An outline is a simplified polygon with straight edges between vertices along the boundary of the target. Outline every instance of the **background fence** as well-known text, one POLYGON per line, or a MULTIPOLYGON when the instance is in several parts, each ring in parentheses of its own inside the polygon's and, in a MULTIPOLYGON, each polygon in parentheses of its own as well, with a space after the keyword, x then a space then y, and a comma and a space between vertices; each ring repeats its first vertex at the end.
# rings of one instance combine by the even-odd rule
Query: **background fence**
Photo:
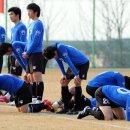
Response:
MULTIPOLYGON (((10 40, 10 30, 13 25, 10 21, 7 11, 11 6, 17 6, 21 8, 22 12, 22 21, 28 26, 31 21, 28 17, 26 8, 29 3, 34 2, 38 4, 41 8, 41 16, 40 18, 43 22, 45 27, 44 40, 44 46, 50 45, 51 42, 60 41, 66 44, 72 45, 76 47, 86 54, 89 58, 91 63, 91 67, 117 67, 124 68, 130 66, 130 62, 129 58, 130 54, 130 41, 129 37, 130 23, 130 19, 129 15, 130 9, 130 0, 42 0, 44 1, 39 0, 0 0, 0 2, 4 1, 4 12, 0 13, 0 24, 6 28, 7 34, 7 40, 10 40)), ((55 61, 52 60, 48 65, 48 67, 55 67, 56 65, 55 61)))

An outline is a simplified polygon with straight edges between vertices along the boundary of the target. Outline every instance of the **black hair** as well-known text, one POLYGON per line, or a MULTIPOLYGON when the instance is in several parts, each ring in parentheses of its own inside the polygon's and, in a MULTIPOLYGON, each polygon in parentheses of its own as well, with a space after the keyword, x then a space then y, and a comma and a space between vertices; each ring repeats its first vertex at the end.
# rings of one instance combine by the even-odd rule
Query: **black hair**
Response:
POLYGON ((56 47, 52 46, 49 46, 45 48, 43 52, 44 57, 49 60, 53 58, 54 58, 55 54, 56 49, 57 51, 56 47))
POLYGON ((27 9, 32 10, 33 10, 34 13, 37 12, 37 17, 41 16, 40 15, 40 8, 36 3, 32 3, 28 5, 27 8, 27 9))
POLYGON ((12 44, 10 43, 4 43, 0 44, 0 56, 1 56, 5 55, 8 51, 9 48, 12 48, 12 44))
POLYGON ((130 90, 130 77, 126 76, 124 76, 125 82, 125 87, 130 90))
POLYGON ((10 12, 14 12, 15 15, 19 15, 19 20, 21 20, 21 9, 18 7, 12 7, 7 11, 10 12))

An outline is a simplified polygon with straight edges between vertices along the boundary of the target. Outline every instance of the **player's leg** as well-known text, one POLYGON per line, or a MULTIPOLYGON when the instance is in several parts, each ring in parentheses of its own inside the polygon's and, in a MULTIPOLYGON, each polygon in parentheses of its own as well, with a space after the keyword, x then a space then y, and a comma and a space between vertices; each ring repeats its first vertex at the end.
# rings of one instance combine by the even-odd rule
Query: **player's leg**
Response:
POLYGON ((86 88, 86 92, 93 98, 95 98, 95 93, 98 88, 97 88, 90 86, 87 85, 86 88))
POLYGON ((111 103, 103 93, 102 90, 102 88, 98 88, 95 93, 96 101, 96 106, 99 107, 99 111, 92 111, 91 113, 95 118, 103 120, 112 120, 113 119, 113 115, 111 105, 111 103))
POLYGON ((3 56, 0 56, 0 72, 1 74, 3 63, 3 56))
POLYGON ((123 108, 119 107, 117 108, 112 108, 112 110, 117 119, 121 120, 125 120, 125 113, 123 108))
POLYGON ((82 95, 82 90, 81 86, 82 80, 83 80, 87 79, 87 75, 89 67, 89 62, 86 63, 86 64, 76 67, 78 69, 79 73, 80 82, 77 82, 74 78, 75 90, 74 100, 75 104, 74 107, 71 112, 67 113, 70 114, 78 114, 78 111, 81 110, 81 106, 80 103, 81 105, 82 95))
POLYGON ((36 87, 37 101, 39 102, 43 101, 42 100, 44 89, 44 83, 42 78, 43 66, 43 58, 42 53, 35 53, 31 55, 33 56, 29 57, 32 59, 30 60, 31 64, 30 69, 33 76, 34 82, 35 84, 36 82, 36 87))
POLYGON ((65 78, 66 79, 62 78, 60 81, 61 87, 61 97, 64 104, 63 110, 62 108, 61 110, 56 113, 59 114, 63 114, 69 111, 69 101, 71 100, 72 96, 72 95, 69 91, 68 85, 70 81, 71 80, 69 80, 65 78))
POLYGON ((32 99, 32 96, 29 89, 27 84, 25 82, 20 89, 15 95, 15 102, 16 106, 20 112, 25 112, 23 113, 32 112, 39 112, 44 109, 46 109, 52 111, 53 111, 52 104, 50 101, 46 100, 45 99, 42 103, 36 104, 28 104, 31 103, 32 99))

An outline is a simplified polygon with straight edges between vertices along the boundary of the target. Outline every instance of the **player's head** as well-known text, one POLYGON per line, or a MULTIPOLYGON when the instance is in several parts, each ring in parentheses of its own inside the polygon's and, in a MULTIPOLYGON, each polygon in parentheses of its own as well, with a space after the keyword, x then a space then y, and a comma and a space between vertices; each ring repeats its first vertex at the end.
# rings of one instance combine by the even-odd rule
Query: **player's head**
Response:
POLYGON ((49 46, 45 48, 43 52, 44 57, 49 60, 55 57, 56 55, 56 49, 57 51, 56 47, 52 46, 49 46))
POLYGON ((124 76, 125 82, 125 87, 128 89, 130 89, 130 77, 126 76, 124 76))
POLYGON ((37 4, 33 3, 32 3, 27 6, 28 14, 29 18, 33 19, 33 18, 41 16, 40 15, 40 8, 37 4))
POLYGON ((11 21, 14 22, 17 20, 21 20, 21 9, 18 7, 11 7, 8 11, 11 21))
POLYGON ((4 43, 0 44, 0 56, 6 55, 10 55, 12 52, 12 44, 8 43, 4 43))

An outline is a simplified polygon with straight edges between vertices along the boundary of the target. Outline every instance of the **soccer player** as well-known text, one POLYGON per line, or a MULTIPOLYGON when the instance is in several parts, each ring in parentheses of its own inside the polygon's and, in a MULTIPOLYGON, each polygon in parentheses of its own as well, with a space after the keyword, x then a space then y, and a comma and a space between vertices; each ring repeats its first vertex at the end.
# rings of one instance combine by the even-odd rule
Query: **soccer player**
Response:
POLYGON ((123 76, 121 73, 113 71, 106 71, 104 72, 99 74, 94 77, 87 83, 86 88, 86 92, 94 98, 95 96, 95 91, 100 87, 106 85, 114 85, 122 87, 127 87, 125 88, 130 89, 129 85, 130 81, 130 77, 126 76, 123 76))
MULTIPOLYGON (((15 103, 16 106, 20 112, 25 112, 23 113, 32 112, 39 112, 44 109, 46 109, 52 111, 53 111, 53 109, 50 101, 46 100, 45 100, 42 102, 38 104, 28 104, 32 102, 32 96, 29 89, 28 84, 25 83, 24 80, 21 79, 11 75, 7 74, 0 74, 0 89, 3 90, 8 91, 12 96, 12 94, 14 95, 15 103)), ((4 99, 3 99, 4 101, 6 100, 4 99)))
POLYGON ((85 114, 86 112, 86 116, 90 114, 91 115, 92 115, 96 118, 100 120, 112 120, 113 118, 113 112, 114 114, 117 118, 117 119, 124 120, 126 118, 127 121, 130 121, 130 90, 129 90, 125 88, 123 88, 119 86, 110 85, 106 85, 97 89, 95 94, 96 100, 96 104, 98 109, 96 110, 86 109, 85 114), (124 112, 123 108, 126 108, 126 115, 124 112))
MULTIPOLYGON (((0 27, 0 44, 4 43, 5 41, 5 34, 6 36, 5 30, 1 25, 0 27)), ((1 74, 3 63, 3 56, 0 56, 0 72, 1 74)))
MULTIPOLYGON (((18 7, 11 7, 8 11, 10 19, 14 24, 15 25, 11 30, 11 43, 14 43, 12 42, 17 41, 26 42, 26 38, 27 32, 26 26, 22 23, 24 22, 21 22, 21 9, 18 7)), ((22 68, 19 64, 15 58, 14 54, 11 54, 8 59, 8 73, 12 73, 10 74, 17 76, 21 76, 22 72, 22 68)))
MULTIPOLYGON (((85 97, 82 93, 80 101, 79 108, 81 111, 87 106, 89 106, 91 108, 96 107, 96 99, 94 98, 89 98, 85 97)), ((57 109, 65 107, 64 106, 64 104, 62 98, 58 101, 54 102, 52 106, 56 112, 57 113, 60 111, 57 109)), ((70 110, 71 109, 72 109, 74 105, 74 100, 71 98, 68 104, 70 105, 68 105, 70 110)), ((71 87, 70 86, 69 91, 72 95, 73 97, 75 93, 75 87, 71 87)))
POLYGON ((58 64, 63 76, 60 81, 61 85, 61 96, 63 100, 64 106, 64 108, 58 113, 76 114, 77 114, 79 109, 78 106, 79 106, 82 93, 81 83, 84 78, 84 81, 87 77, 87 73, 89 68, 89 60, 86 55, 85 56, 82 52, 75 48, 69 45, 67 45, 60 43, 55 43, 51 45, 44 49, 43 54, 45 58, 49 60, 53 58, 55 58, 58 64), (69 91, 68 86, 69 82, 73 79, 74 79, 75 92, 74 97, 74 101, 75 105, 74 106, 70 112, 68 112, 68 102, 72 96, 70 92, 69 91), (68 66, 68 67, 67 71, 65 71, 63 63, 64 61, 68 66))
POLYGON ((45 68, 43 61, 42 51, 42 47, 44 31, 43 23, 39 20, 40 14, 40 8, 37 4, 33 3, 32 3, 27 6, 28 14, 29 18, 32 19, 33 22, 30 24, 29 28, 29 32, 28 41, 25 49, 22 55, 23 57, 23 58, 27 59, 27 67, 26 72, 27 74, 31 74, 30 79, 31 77, 31 81, 33 84, 32 88, 33 96, 33 102, 35 99, 37 104, 38 103, 42 101, 43 94, 44 88, 44 84, 42 78, 43 68, 45 68))

